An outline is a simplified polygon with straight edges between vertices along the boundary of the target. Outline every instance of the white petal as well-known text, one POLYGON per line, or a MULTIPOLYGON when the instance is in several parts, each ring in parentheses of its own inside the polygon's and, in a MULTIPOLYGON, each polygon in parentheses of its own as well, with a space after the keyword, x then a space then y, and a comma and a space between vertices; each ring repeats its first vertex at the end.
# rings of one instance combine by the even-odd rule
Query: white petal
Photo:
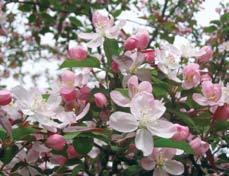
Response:
POLYGON ((103 42, 103 38, 101 36, 97 36, 99 37, 93 39, 89 42, 87 44, 88 47, 91 48, 95 48, 100 46, 100 44, 101 46, 103 42))
POLYGON ((167 172, 173 175, 181 175, 184 171, 184 167, 182 163, 175 160, 167 160, 165 163, 164 168, 167 172))
POLYGON ((58 95, 53 94, 51 95, 50 95, 47 101, 48 109, 51 110, 56 110, 60 104, 61 102, 62 101, 60 96, 58 95))
POLYGON ((120 112, 115 112, 110 116, 110 120, 109 122, 111 127, 116 130, 122 132, 132 132, 136 130, 138 126, 138 123, 135 117, 132 115, 128 113, 120 112))
POLYGON ((76 121, 81 119, 88 113, 90 108, 90 104, 88 103, 84 108, 82 112, 78 115, 76 117, 76 121))
POLYGON ((155 123, 154 123, 149 126, 148 125, 148 129, 152 134, 153 135, 154 135, 165 138, 170 138, 176 133, 176 129, 172 123, 164 120, 156 120, 155 123))
POLYGON ((78 37, 83 39, 90 40, 98 37, 100 35, 96 33, 80 33, 79 32, 78 37))
POLYGON ((112 100, 118 105, 122 107, 129 107, 130 100, 128 100, 130 99, 124 96, 118 91, 112 91, 110 94, 112 100))
POLYGON ((153 117, 158 119, 165 113, 166 109, 166 108, 162 102, 158 100, 156 100, 154 101, 153 112, 153 117))
POLYGON ((142 151, 144 156, 148 156, 152 153, 154 144, 153 143, 153 138, 151 134, 147 130, 143 129, 139 129, 136 134, 135 140, 136 148, 137 148, 142 151))
POLYGON ((153 173, 153 176, 169 176, 164 170, 160 168, 156 168, 153 173))

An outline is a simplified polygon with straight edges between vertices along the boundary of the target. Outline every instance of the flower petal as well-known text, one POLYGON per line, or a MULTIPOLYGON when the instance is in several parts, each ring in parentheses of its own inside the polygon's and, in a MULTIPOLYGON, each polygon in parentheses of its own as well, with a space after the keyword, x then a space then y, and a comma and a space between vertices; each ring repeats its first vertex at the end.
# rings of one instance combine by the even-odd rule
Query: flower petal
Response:
POLYGON ((78 36, 79 38, 89 40, 96 38, 100 35, 96 33, 79 33, 78 36))
POLYGON ((169 174, 176 175, 181 175, 184 171, 184 167, 182 163, 175 160, 167 160, 165 163, 164 167, 163 167, 169 174))
POLYGON ((90 104, 88 103, 84 108, 82 112, 80 114, 76 116, 76 121, 80 120, 81 119, 88 113, 90 108, 90 104))
POLYGON ((192 97, 194 101, 203 106, 208 105, 208 101, 206 97, 202 96, 201 94, 195 93, 194 93, 192 97))
POLYGON ((141 159, 140 163, 141 163, 142 168, 149 171, 154 169, 156 164, 154 161, 154 159, 153 161, 150 157, 146 157, 142 159, 141 159))
POLYGON ((128 100, 130 99, 124 96, 118 91, 112 91, 110 94, 112 100, 118 105, 122 107, 129 107, 130 100, 128 100))
POLYGON ((87 44, 88 47, 91 48, 95 48, 101 45, 102 45, 103 42, 103 38, 100 36, 97 37, 93 39, 89 42, 87 44))
POLYGON ((132 115, 128 113, 120 112, 115 112, 110 116, 110 120, 109 122, 111 127, 116 130, 122 132, 131 132, 136 130, 138 126, 138 123, 135 117, 132 115))
POLYGON ((170 122, 163 120, 156 120, 155 123, 152 124, 148 126, 148 130, 153 134, 151 135, 154 135, 165 138, 170 138, 176 133, 176 129, 174 125, 170 122))
POLYGON ((139 86, 140 91, 145 91, 151 93, 152 93, 152 89, 153 91, 152 86, 150 83, 151 82, 145 81, 144 81, 140 83, 139 86))
POLYGON ((138 89, 138 77, 134 75, 130 77, 127 84, 128 85, 128 89, 129 97, 133 97, 136 93, 137 95, 138 89))
POLYGON ((160 168, 156 168, 153 173, 153 176, 169 176, 164 170, 160 168))
POLYGON ((155 100, 154 103, 153 110, 153 114, 154 118, 157 118, 158 119, 165 113, 166 109, 166 108, 162 102, 158 100, 155 100))
POLYGON ((144 156, 148 156, 152 153, 154 144, 153 143, 153 138, 151 134, 147 130, 143 129, 139 129, 136 134, 135 140, 136 148, 137 148, 142 151, 144 156))

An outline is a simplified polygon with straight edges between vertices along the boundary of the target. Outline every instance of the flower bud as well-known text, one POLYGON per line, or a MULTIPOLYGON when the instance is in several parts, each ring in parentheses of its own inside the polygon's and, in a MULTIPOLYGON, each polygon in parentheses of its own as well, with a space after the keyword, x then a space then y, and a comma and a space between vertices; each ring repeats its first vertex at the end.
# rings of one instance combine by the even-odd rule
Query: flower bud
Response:
POLYGON ((137 39, 133 37, 131 37, 127 38, 127 39, 124 43, 124 49, 127 50, 133 50, 137 48, 138 44, 138 40, 137 39))
POLYGON ((76 158, 82 158, 80 157, 83 156, 78 153, 77 152, 73 146, 71 145, 70 145, 67 150, 67 154, 69 159, 76 158))
POLYGON ((83 47, 82 46, 78 46, 76 47, 70 48, 68 51, 68 56, 72 59, 77 60, 81 60, 85 59, 88 55, 88 54, 87 50, 83 47))
POLYGON ((138 43, 137 48, 141 49, 145 49, 148 45, 149 41, 149 34, 146 30, 142 30, 140 31, 135 35, 137 36, 135 36, 138 41, 138 43))
POLYGON ((200 156, 206 153, 209 148, 209 144, 207 142, 201 141, 201 139, 197 137, 198 138, 196 138, 193 140, 189 142, 189 144, 195 153, 195 154, 200 156))
POLYGON ((9 104, 12 100, 12 96, 10 92, 6 90, 0 90, 0 105, 3 106, 9 104))
POLYGON ((112 71, 115 73, 119 73, 120 72, 119 65, 117 62, 113 61, 111 65, 112 71))
POLYGON ((62 96, 63 101, 68 102, 74 101, 76 98, 76 90, 73 88, 64 87, 62 88, 61 88, 60 92, 61 98, 62 96))
POLYGON ((79 92, 78 99, 83 100, 88 100, 88 98, 90 94, 91 89, 90 88, 85 86, 86 87, 82 87, 79 92))
POLYGON ((61 80, 65 85, 69 87, 73 87, 75 82, 75 74, 71 71, 67 70, 63 72, 61 76, 61 80))
POLYGON ((226 104, 222 106, 219 106, 216 110, 213 115, 214 120, 218 121, 229 120, 229 104, 226 104))
POLYGON ((107 105, 108 104, 106 96, 102 93, 98 93, 94 94, 94 99, 97 107, 101 108, 105 108, 107 105))
POLYGON ((213 51, 210 46, 205 46, 203 47, 199 50, 206 52, 204 54, 198 57, 198 61, 201 63, 203 63, 207 62, 211 59, 213 55, 213 51))
POLYGON ((66 163, 67 159, 68 158, 66 158, 62 155, 51 155, 50 157, 50 161, 52 164, 56 164, 63 165, 66 163))
POLYGON ((176 132, 173 136, 172 139, 175 141, 180 141, 187 140, 189 136, 190 132, 189 134, 189 129, 188 127, 177 124, 174 124, 174 125, 176 128, 176 132))
POLYGON ((61 135, 57 134, 54 134, 52 135, 47 138, 46 145, 51 148, 55 150, 63 150, 65 146, 66 142, 66 141, 61 135))
POLYGON ((147 50, 140 51, 144 54, 144 60, 149 63, 152 64, 154 63, 155 59, 155 50, 151 49, 147 50))

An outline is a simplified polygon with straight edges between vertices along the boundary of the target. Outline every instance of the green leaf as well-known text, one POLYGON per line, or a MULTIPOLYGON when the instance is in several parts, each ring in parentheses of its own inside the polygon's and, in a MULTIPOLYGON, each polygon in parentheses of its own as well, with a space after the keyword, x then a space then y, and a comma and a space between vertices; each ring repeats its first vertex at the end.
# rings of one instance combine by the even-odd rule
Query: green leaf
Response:
POLYGON ((216 28, 218 27, 213 26, 209 26, 209 27, 204 28, 204 32, 208 33, 212 33, 213 32, 218 29, 216 28))
POLYGON ((4 148, 3 155, 0 156, 0 160, 5 164, 7 164, 14 158, 18 151, 18 147, 15 145, 11 147, 4 148))
POLYGON ((50 25, 51 24, 55 24, 56 23, 55 18, 50 15, 46 13, 42 13, 41 16, 41 18, 45 23, 50 25))
POLYGON ((63 137, 68 140, 74 139, 74 138, 78 136, 81 132, 75 132, 73 133, 69 133, 64 135, 63 137))
POLYGON ((32 8, 33 7, 29 4, 25 4, 27 3, 20 5, 18 9, 22 11, 23 12, 30 12, 32 8))
POLYGON ((83 169, 83 164, 81 163, 79 164, 75 167, 74 168, 72 171, 72 176, 75 176, 79 174, 77 173, 83 169))
POLYGON ((69 19, 73 25, 78 26, 76 27, 81 26, 82 26, 82 25, 81 21, 74 17, 69 17, 69 19))
POLYGON ((213 128, 217 131, 224 131, 229 130, 229 121, 219 121, 221 122, 216 122, 213 126, 213 128))
POLYGON ((192 149, 188 143, 184 141, 178 141, 180 142, 174 141, 173 141, 169 139, 159 138, 161 139, 155 139, 154 142, 154 147, 163 147, 174 148, 183 150, 187 153, 190 154, 194 154, 193 150, 192 149))
POLYGON ((123 10, 121 9, 120 9, 116 11, 112 14, 114 16, 112 17, 117 17, 121 14, 123 10))
POLYGON ((170 108, 167 107, 167 110, 175 115, 177 119, 181 120, 183 122, 190 127, 196 128, 196 126, 192 118, 185 113, 181 112, 178 110, 170 108))
POLYGON ((91 150, 93 146, 93 138, 84 136, 84 137, 79 136, 75 138, 74 137, 73 145, 76 150, 79 154, 86 154, 91 151, 91 150))
POLYGON ((60 68, 64 68, 79 67, 91 67, 100 68, 100 63, 98 59, 94 57, 88 57, 83 60, 79 61, 71 59, 66 60, 61 64, 60 68))
POLYGON ((113 39, 106 39, 104 42, 103 46, 104 45, 105 56, 106 55, 108 62, 108 66, 110 66, 112 61, 112 56, 116 55, 117 56, 118 56, 120 52, 118 44, 118 41, 113 39))
POLYGON ((37 131, 39 130, 29 127, 24 128, 22 127, 18 127, 20 128, 16 128, 12 130, 12 136, 14 140, 19 140, 23 139, 27 136, 33 133, 39 132, 37 131))
POLYGON ((228 22, 229 20, 229 12, 228 12, 224 14, 223 14, 220 19, 223 23, 226 22, 228 22))
POLYGON ((2 128, 0 128, 0 139, 4 140, 5 139, 7 135, 5 130, 2 128))

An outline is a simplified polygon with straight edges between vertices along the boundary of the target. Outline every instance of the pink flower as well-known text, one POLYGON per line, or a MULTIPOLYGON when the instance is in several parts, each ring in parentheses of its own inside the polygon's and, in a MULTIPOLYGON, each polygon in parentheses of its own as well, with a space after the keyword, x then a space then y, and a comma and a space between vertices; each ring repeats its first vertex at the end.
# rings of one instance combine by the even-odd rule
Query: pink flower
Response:
POLYGON ((75 75, 72 71, 66 70, 62 73, 61 77, 61 81, 66 85, 64 86, 73 87, 74 86, 75 80, 75 75))
POLYGON ((138 40, 134 37, 131 37, 127 38, 127 39, 124 43, 124 49, 127 50, 133 50, 137 48, 138 44, 138 40))
POLYGON ((191 64, 190 64, 185 67, 184 66, 183 72, 183 76, 184 82, 183 80, 182 87, 185 89, 190 89, 196 87, 200 84, 201 76, 199 72, 199 65, 194 63, 193 63, 191 64))
POLYGON ((203 106, 209 105, 210 106, 221 105, 221 101, 220 103, 219 101, 222 95, 222 87, 218 84, 214 84, 210 81, 204 81, 202 84, 202 89, 203 97, 201 94, 195 93, 194 93, 192 97, 194 101, 195 101, 199 104, 203 106))
POLYGON ((111 99, 118 105, 122 107, 129 107, 129 104, 131 100, 137 93, 145 91, 145 92, 152 93, 152 84, 151 86, 150 82, 144 81, 139 84, 138 77, 134 75, 130 77, 127 83, 128 87, 128 91, 129 95, 130 98, 123 96, 119 91, 115 91, 115 90, 110 93, 111 99))
POLYGON ((195 153, 195 154, 200 156, 206 153, 209 148, 209 144, 203 141, 201 141, 201 139, 197 137, 198 138, 196 138, 193 140, 189 142, 189 144, 195 153))
POLYGON ((112 128, 120 132, 128 133, 136 131, 135 144, 137 149, 141 150, 144 156, 147 156, 151 154, 153 150, 153 135, 165 138, 171 138, 175 134, 176 130, 173 125, 173 124, 165 120, 160 119, 164 113, 166 109, 162 102, 154 99, 153 95, 146 92, 141 92, 134 96, 130 103, 130 113, 122 112, 114 112, 110 117, 109 123, 112 128))
POLYGON ((76 47, 71 48, 68 50, 68 54, 71 59, 77 60, 81 60, 85 59, 88 55, 88 53, 86 49, 84 47, 80 46, 76 46, 76 47))
POLYGON ((122 27, 125 23, 124 21, 120 21, 120 23, 119 24, 114 26, 114 22, 112 17, 109 18, 108 16, 104 15, 97 11, 93 14, 92 19, 93 24, 96 30, 96 33, 79 33, 78 36, 83 39, 90 40, 87 44, 88 47, 93 48, 97 47, 103 44, 103 38, 106 38, 113 39, 117 38, 122 27))
POLYGON ((119 65, 117 62, 113 61, 112 62, 111 67, 113 72, 115 73, 119 73, 120 72, 119 65))
POLYGON ((76 92, 75 88, 63 87, 62 89, 61 87, 60 94, 62 98, 65 102, 70 102, 75 100, 76 98, 76 92))
POLYGON ((139 30, 139 32, 135 35, 135 39, 136 38, 138 42, 137 43, 137 48, 142 49, 144 49, 148 46, 149 42, 149 34, 146 30, 142 29, 143 30, 139 30))
POLYGON ((200 51, 204 51, 204 54, 198 57, 198 61, 201 63, 204 63, 209 61, 212 57, 214 52, 213 51, 210 46, 205 46, 201 48, 200 51))
POLYGON ((52 135, 47 138, 46 145, 51 148, 55 150, 63 150, 65 146, 66 142, 67 141, 63 138, 64 137, 58 134, 54 134, 52 135))
POLYGON ((0 105, 3 106, 9 104, 12 100, 12 96, 10 92, 6 90, 0 90, 0 105))
POLYGON ((187 140, 190 134, 189 132, 189 128, 188 127, 177 124, 174 124, 174 125, 176 128, 176 133, 173 135, 172 139, 175 141, 180 141, 187 140))
POLYGON ((167 172, 168 173, 172 175, 181 175, 184 171, 184 167, 182 163, 175 160, 172 160, 173 157, 176 153, 176 149, 168 148, 161 148, 163 149, 154 148, 154 149, 151 155, 142 159, 141 162, 141 166, 146 170, 154 170, 153 176, 168 176, 167 172))
POLYGON ((107 105, 108 104, 106 96, 102 93, 95 93, 94 95, 94 99, 97 107, 101 108, 105 108, 107 105))

